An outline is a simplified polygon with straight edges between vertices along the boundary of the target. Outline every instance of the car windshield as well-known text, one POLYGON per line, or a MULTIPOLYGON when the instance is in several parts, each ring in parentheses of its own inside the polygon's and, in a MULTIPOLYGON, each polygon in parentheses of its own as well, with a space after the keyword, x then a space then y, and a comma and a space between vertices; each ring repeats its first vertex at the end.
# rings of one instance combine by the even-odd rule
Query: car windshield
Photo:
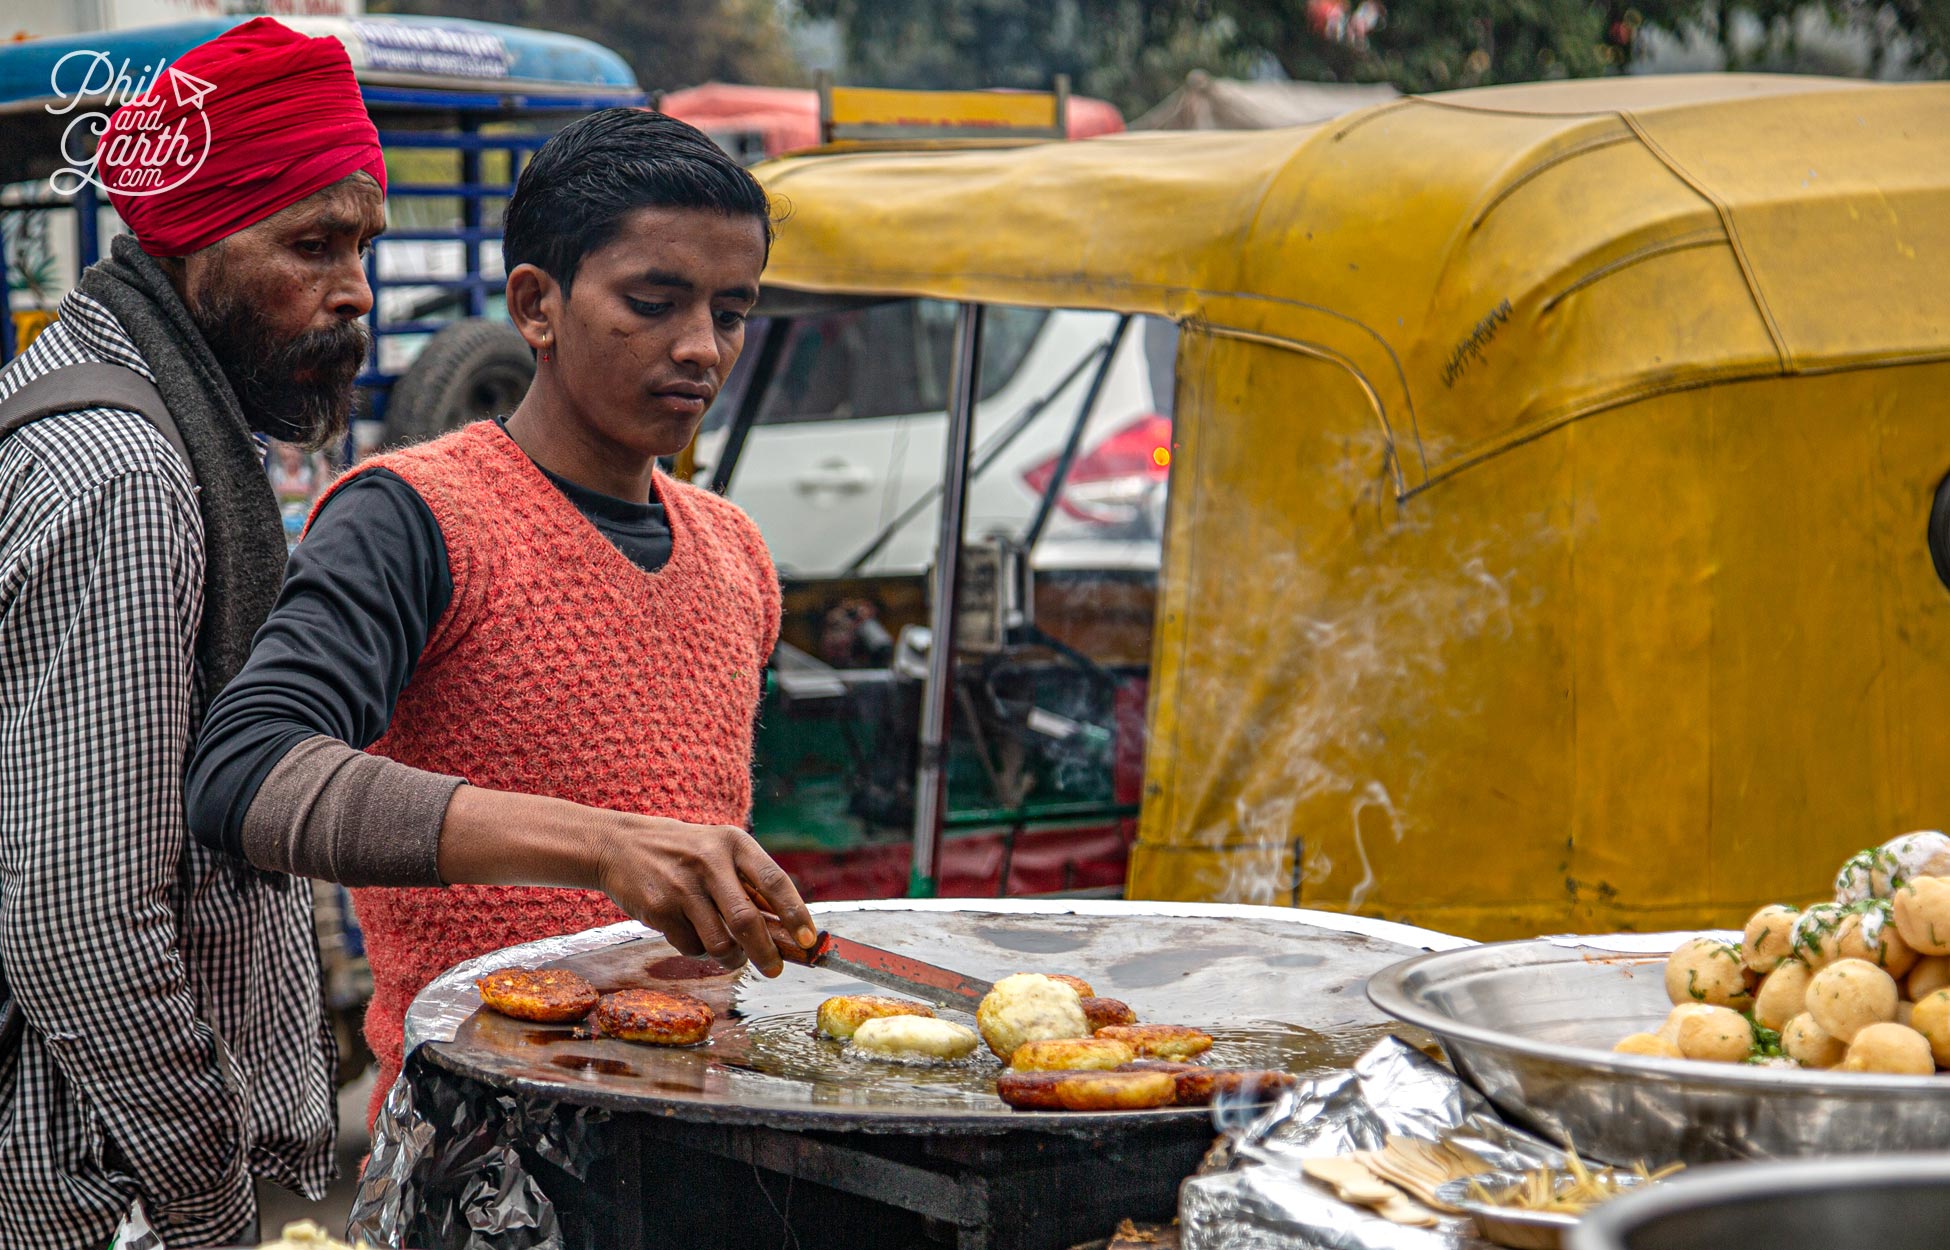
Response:
MULTIPOLYGON (((699 445, 699 463, 714 476, 729 424, 748 401, 755 403, 754 424, 737 446, 727 494, 757 521, 780 570, 799 578, 919 571, 934 558, 957 306, 947 301, 908 299, 836 308, 756 327, 741 358, 745 363, 719 397, 699 445), (755 361, 770 358, 764 395, 751 395, 755 361)), ((1177 329, 1168 321, 1083 309, 1027 309, 990 305, 985 312, 982 376, 974 428, 966 529, 972 540, 998 535, 1035 543, 1038 561, 1154 567, 1169 469, 1171 388, 1177 329)))
MULTIPOLYGON (((952 302, 916 299, 892 301, 795 320, 785 329, 788 336, 778 370, 756 420, 762 426, 941 412, 947 405, 956 306, 952 302)), ((986 321, 982 379, 984 400, 1010 384, 1049 313, 1046 309, 992 308, 986 321)), ((747 331, 746 347, 703 427, 706 432, 727 422, 741 403, 760 344, 773 327, 766 319, 754 319, 747 331)))

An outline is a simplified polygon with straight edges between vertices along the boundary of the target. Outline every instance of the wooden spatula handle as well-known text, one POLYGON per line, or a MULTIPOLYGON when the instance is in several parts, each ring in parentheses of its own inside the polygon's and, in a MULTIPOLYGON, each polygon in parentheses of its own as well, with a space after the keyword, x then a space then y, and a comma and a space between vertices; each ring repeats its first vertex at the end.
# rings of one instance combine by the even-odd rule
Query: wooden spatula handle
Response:
POLYGON ((781 957, 786 962, 810 967, 823 951, 826 935, 822 930, 813 948, 809 949, 800 946, 797 940, 777 918, 768 914, 765 918, 766 928, 781 957))
POLYGON ((818 932, 813 947, 803 947, 771 909, 770 904, 752 884, 741 877, 741 883, 763 918, 769 935, 784 962, 811 967, 823 953, 827 943, 827 935, 823 930, 818 932))

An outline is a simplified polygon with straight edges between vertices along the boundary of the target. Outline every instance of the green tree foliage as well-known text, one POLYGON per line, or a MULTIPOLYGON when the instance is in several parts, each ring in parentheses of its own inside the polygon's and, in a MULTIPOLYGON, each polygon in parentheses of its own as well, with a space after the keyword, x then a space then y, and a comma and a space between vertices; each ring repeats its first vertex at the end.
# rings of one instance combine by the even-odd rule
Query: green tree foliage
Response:
POLYGON ((1926 70, 1933 76, 1941 77, 1950 74, 1950 0, 1899 0, 1891 4, 1879 7, 1877 15, 1867 20, 1879 27, 1881 7, 1895 14, 1902 31, 1917 42, 1922 52, 1926 70))
POLYGON ((1294 80, 1388 81, 1409 92, 1623 71, 1646 29, 1720 39, 1732 68, 1782 68, 1793 64, 1797 15, 1818 4, 1835 23, 1867 34, 1875 73, 1878 51, 1905 44, 1929 72, 1944 74, 1950 41, 1950 0, 1385 0, 1378 23, 1348 22, 1359 0, 932 0, 799 0, 805 15, 837 21, 846 55, 845 79, 861 84, 921 87, 1046 87, 1055 73, 1069 74, 1077 90, 1111 99, 1129 114, 1152 104, 1194 68, 1235 76, 1271 61, 1294 80), (1768 38, 1760 50, 1737 46, 1731 35, 1737 15, 1751 16, 1768 38))
POLYGON ((1328 22, 1360 6, 1308 0, 957 0, 920 6, 904 0, 801 0, 807 15, 837 19, 843 34, 848 77, 857 82, 904 86, 1046 86, 1054 73, 1068 73, 1078 90, 1112 99, 1128 112, 1148 106, 1177 84, 1191 67, 1236 75, 1270 59, 1293 79, 1391 82, 1411 92, 1552 76, 1600 73, 1624 61, 1624 52, 1606 39, 1612 24, 1608 6, 1583 0, 1393 0, 1374 30, 1352 35, 1328 22))
MULTIPOLYGON (((841 0, 798 0, 785 11, 836 22, 845 54, 844 80, 865 85, 940 88, 1004 87, 1047 88, 1056 74, 1068 74, 1076 91, 1109 99, 1130 115, 1155 103, 1196 67, 1221 76, 1245 76, 1270 63, 1295 80, 1388 81, 1406 91, 1430 91, 1501 82, 1617 72, 1629 62, 1638 33, 1647 29, 1720 41, 1731 68, 1796 68, 1796 16, 1814 7, 1868 39, 1872 74, 1899 47, 1931 74, 1950 72, 1950 0, 1382 0, 1378 24, 1347 23, 1361 0, 841 0), (1750 17, 1765 36, 1758 49, 1733 40, 1736 18, 1750 17)), ((764 84, 802 83, 806 76, 792 58, 779 0, 369 0, 373 10, 475 18, 582 34, 624 54, 647 89, 674 88, 713 79, 764 84)))
POLYGON ((640 83, 648 90, 671 89, 713 80, 781 85, 801 83, 806 77, 792 58, 776 0, 537 0, 368 0, 371 11, 467 18, 547 29, 582 36, 611 48, 629 61, 640 83))
POLYGON ((1410 0, 1386 5, 1385 18, 1364 40, 1330 38, 1318 29, 1306 0, 1232 0, 1224 6, 1237 22, 1243 38, 1273 54, 1290 78, 1318 80, 1388 81, 1405 91, 1430 91, 1493 83, 1602 73, 1624 62, 1624 52, 1606 38, 1611 25, 1607 6, 1580 0, 1410 0))
POLYGON ((1632 12, 1648 26, 1679 36, 1704 35, 1718 41, 1728 69, 1778 69, 1825 70, 1833 67, 1805 63, 1799 43, 1800 18, 1817 11, 1836 27, 1860 35, 1868 51, 1867 73, 1879 75, 1898 47, 1909 57, 1909 70, 1939 77, 1950 71, 1950 0, 1653 0, 1632 12), (1757 46, 1744 43, 1735 37, 1742 16, 1749 18, 1762 35, 1757 46))

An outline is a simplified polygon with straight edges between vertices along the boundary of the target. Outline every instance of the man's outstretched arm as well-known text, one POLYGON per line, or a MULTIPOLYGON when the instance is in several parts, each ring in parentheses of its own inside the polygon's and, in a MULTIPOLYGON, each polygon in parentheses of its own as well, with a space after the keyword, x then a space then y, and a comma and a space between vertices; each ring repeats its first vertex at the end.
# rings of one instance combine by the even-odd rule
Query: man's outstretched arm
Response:
POLYGON ((734 827, 697 825, 471 786, 362 751, 381 736, 452 591, 443 538, 425 502, 399 477, 374 469, 342 487, 320 512, 294 556, 283 593, 245 668, 212 707, 199 740, 188 783, 192 827, 200 838, 264 867, 360 885, 520 884, 602 889, 629 915, 663 932, 678 949, 735 965, 748 957, 769 975, 782 965, 740 878, 757 888, 791 930, 811 935, 812 921, 790 880, 747 833, 734 827))

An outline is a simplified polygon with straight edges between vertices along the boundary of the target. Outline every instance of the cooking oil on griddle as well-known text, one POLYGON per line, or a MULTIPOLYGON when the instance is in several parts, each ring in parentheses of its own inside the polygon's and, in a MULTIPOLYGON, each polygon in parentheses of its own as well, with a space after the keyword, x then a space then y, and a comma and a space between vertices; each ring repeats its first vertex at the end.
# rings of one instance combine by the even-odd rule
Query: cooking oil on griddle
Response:
MULTIPOLYGON (((833 1100, 892 1105, 938 1106, 948 1103, 979 1109, 995 1106, 995 1079, 1005 1068, 984 1046, 960 1062, 925 1064, 891 1062, 850 1053, 847 1044, 817 1035, 807 1014, 791 1013, 742 1020, 742 1037, 732 1042, 738 1056, 718 1059, 721 1064, 815 1086, 814 1101, 822 1101, 819 1090, 826 1089, 833 1100)), ((1279 1069, 1303 1077, 1347 1066, 1388 1030, 1382 1025, 1362 1025, 1327 1033, 1269 1022, 1262 1025, 1203 1026, 1215 1043, 1198 1062, 1213 1068, 1279 1069)), ((964 1013, 941 1011, 937 1015, 972 1028, 976 1021, 964 1013)), ((1175 1020, 1154 1023, 1187 1023, 1175 1020)))
MULTIPOLYGON (((1002 1066, 984 1047, 957 1063, 921 1067, 862 1058, 814 1032, 816 1006, 829 995, 889 992, 824 970, 789 969, 777 980, 677 956, 661 941, 647 937, 570 957, 552 966, 572 967, 605 992, 631 986, 681 991, 706 1001, 719 1016, 708 1043, 684 1049, 640 1046, 568 1028, 540 1028, 479 1011, 441 1051, 442 1062, 460 1072, 557 1096, 704 1118, 739 1116, 782 1125, 869 1123, 899 1132, 902 1124, 1072 1122, 1078 1113, 1013 1113, 993 1093, 1002 1066)), ((1257 917, 1028 915, 984 913, 976 903, 965 912, 828 911, 821 918, 837 932, 991 980, 1019 971, 1071 973, 1091 982, 1098 994, 1127 1001, 1142 1023, 1190 1025, 1213 1035, 1214 1045, 1200 1061, 1211 1068, 1269 1068, 1305 1077, 1345 1068, 1392 1028, 1361 993, 1364 977, 1401 957, 1403 949, 1371 938, 1257 917)), ((966 1011, 940 1010, 942 1018, 974 1026, 966 1011)))

